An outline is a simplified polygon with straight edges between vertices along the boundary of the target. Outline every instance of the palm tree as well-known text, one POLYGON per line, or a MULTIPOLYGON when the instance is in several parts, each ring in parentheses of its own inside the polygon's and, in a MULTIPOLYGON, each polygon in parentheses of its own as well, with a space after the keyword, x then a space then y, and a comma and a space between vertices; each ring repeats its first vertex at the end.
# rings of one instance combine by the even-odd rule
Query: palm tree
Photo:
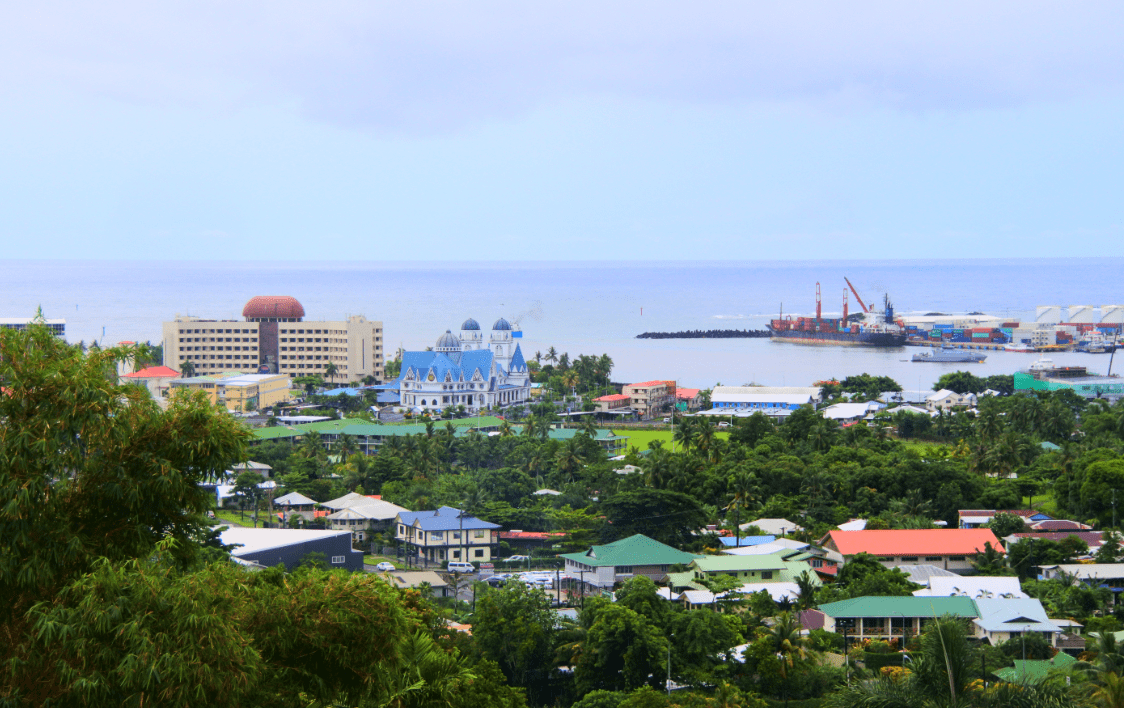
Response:
POLYGON ((324 371, 324 375, 334 382, 334 377, 338 374, 338 369, 337 365, 333 362, 329 361, 325 367, 324 371))
POLYGON ((740 546, 740 512, 755 502, 757 495, 756 477, 746 469, 741 468, 729 478, 729 489, 732 500, 726 509, 735 511, 735 524, 736 546, 740 546))
POLYGON ((698 432, 696 428, 697 423, 695 418, 685 418, 676 428, 673 438, 675 442, 679 444, 682 452, 689 452, 695 443, 698 432))
POLYGON ((558 358, 558 365, 560 369, 565 370, 569 368, 570 364, 570 359, 568 353, 562 353, 558 358))
POLYGON ((195 376, 195 366, 192 361, 186 360, 180 364, 180 370, 183 378, 190 378, 195 376))
POLYGON ((787 697, 788 677, 795 665, 796 660, 806 658, 807 652, 804 648, 804 640, 801 635, 802 627, 794 616, 788 612, 782 612, 776 619, 775 623, 764 635, 770 644, 773 651, 781 661, 781 674, 786 703, 787 697))
POLYGON ((548 350, 544 358, 549 362, 553 364, 558 361, 558 353, 552 345, 548 350))
POLYGON ((532 357, 536 362, 537 363, 541 364, 542 358, 543 360, 543 355, 540 351, 536 351, 532 357))
POLYGON ((805 570, 800 575, 796 576, 795 581, 798 587, 799 593, 796 603, 796 610, 805 610, 814 606, 815 602, 815 594, 818 588, 814 576, 809 571, 805 570))

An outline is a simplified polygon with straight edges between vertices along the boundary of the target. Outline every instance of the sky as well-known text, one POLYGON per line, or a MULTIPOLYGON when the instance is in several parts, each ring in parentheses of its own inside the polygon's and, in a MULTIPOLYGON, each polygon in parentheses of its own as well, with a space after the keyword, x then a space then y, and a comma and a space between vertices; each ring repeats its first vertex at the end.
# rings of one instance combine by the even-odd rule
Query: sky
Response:
POLYGON ((1108 2, 660 2, 428 2, 148 1, 59 2, 9 3, 0 33, 0 223, 6 259, 200 259, 415 261, 905 259, 1124 254, 1124 4, 1108 2))

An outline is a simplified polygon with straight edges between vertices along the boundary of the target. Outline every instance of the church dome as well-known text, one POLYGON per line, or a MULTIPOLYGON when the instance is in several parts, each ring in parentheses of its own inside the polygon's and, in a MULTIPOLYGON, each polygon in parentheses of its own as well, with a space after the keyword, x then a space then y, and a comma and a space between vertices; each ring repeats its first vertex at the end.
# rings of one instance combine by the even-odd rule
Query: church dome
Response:
POLYGON ((460 351, 460 342, 457 337, 452 334, 448 329, 438 340, 435 349, 437 351, 460 351))
POLYGON ((462 324, 461 329, 463 331, 479 331, 480 327, 477 321, 473 318, 469 318, 462 324))
POLYGON ((304 307, 294 298, 290 296, 255 296, 248 301, 244 307, 242 315, 249 320, 266 320, 271 319, 298 320, 305 315, 304 307))
POLYGON ((512 328, 510 324, 502 317, 497 320, 493 326, 493 331, 510 331, 512 328))

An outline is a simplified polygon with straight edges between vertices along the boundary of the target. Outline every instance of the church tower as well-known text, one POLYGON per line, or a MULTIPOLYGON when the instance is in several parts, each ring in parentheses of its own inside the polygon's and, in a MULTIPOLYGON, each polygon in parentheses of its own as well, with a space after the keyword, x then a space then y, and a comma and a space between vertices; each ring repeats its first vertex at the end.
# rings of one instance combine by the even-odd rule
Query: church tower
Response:
POLYGON ((473 318, 469 318, 462 324, 459 336, 462 351, 470 351, 484 348, 481 329, 477 321, 473 318))
POLYGON ((502 317, 494 323, 490 337, 489 346, 494 356, 496 363, 505 371, 509 370, 516 345, 512 336, 512 326, 502 317))

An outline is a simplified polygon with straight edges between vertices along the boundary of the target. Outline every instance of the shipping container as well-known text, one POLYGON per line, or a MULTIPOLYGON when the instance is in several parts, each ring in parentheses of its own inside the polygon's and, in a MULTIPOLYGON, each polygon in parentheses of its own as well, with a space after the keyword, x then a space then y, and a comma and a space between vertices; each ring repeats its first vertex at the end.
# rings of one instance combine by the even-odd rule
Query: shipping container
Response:
POLYGON ((987 333, 975 332, 971 334, 973 339, 987 339, 990 335, 987 333))

